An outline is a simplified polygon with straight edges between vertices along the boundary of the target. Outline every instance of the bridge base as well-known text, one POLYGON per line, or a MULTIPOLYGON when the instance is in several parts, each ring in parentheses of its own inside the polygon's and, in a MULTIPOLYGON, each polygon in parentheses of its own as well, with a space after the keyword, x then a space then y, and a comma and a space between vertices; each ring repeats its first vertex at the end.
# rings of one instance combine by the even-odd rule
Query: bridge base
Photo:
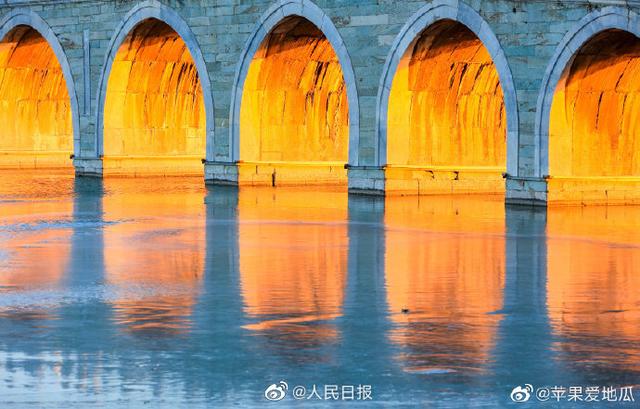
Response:
POLYGON ((385 196, 385 172, 384 168, 375 166, 348 166, 348 192, 352 194, 379 196, 385 196))
POLYGON ((101 177, 103 174, 103 164, 102 159, 96 158, 74 158, 73 163, 75 170, 76 175, 81 176, 92 176, 101 177))
POLYGON ((430 195, 478 193, 489 194, 503 194, 505 189, 501 168, 471 168, 467 167, 455 168, 404 166, 389 165, 384 167, 362 166, 349 166, 349 193, 381 196, 396 195, 430 195))
POLYGON ((562 177, 536 178, 516 177, 508 176, 506 182, 506 204, 515 205, 549 206, 564 205, 628 205, 640 203, 640 178, 636 177, 562 177))
POLYGON ((511 205, 542 206, 546 206, 548 199, 548 185, 546 180, 541 178, 533 178, 506 176, 506 195, 505 200, 506 204, 511 205))
POLYGON ((385 170, 386 184, 386 191, 388 195, 448 195, 471 194, 504 194, 505 184, 502 174, 504 169, 497 167, 484 167, 456 166, 452 167, 436 166, 387 165, 385 170))
POLYGON ((14 151, 0 150, 0 169, 59 169, 70 168, 71 163, 70 158, 71 152, 41 151, 14 151))
POLYGON ((215 185, 238 186, 238 168, 237 164, 228 162, 220 162, 206 161, 204 165, 205 183, 209 185, 215 185))
POLYGON ((617 177, 601 176, 603 177, 551 177, 548 181, 548 204, 553 205, 557 204, 564 205, 596 205, 600 204, 609 205, 636 205, 640 203, 640 178, 635 176, 617 177))

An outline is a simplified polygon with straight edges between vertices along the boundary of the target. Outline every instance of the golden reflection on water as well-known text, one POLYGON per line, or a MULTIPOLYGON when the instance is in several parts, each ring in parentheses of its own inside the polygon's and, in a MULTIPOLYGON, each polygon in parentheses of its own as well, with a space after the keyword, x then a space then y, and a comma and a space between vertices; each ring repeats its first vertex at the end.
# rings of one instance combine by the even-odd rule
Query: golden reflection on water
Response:
POLYGON ((183 332, 189 328, 192 309, 201 290, 204 273, 205 239, 204 189, 200 178, 155 178, 151 179, 105 179, 104 215, 105 221, 115 223, 104 228, 104 253, 106 281, 116 287, 116 295, 113 301, 115 320, 127 330, 136 333, 152 333, 156 335, 169 335, 183 332))
POLYGON ((274 343, 270 347, 292 350, 328 344, 338 339, 339 332, 332 320, 341 316, 347 275, 347 194, 329 190, 311 192, 293 188, 283 189, 253 188, 240 190, 238 206, 239 220, 239 259, 241 288, 245 311, 251 323, 244 327, 274 343))
POLYGON ((596 368, 607 371, 640 371, 640 292, 640 275, 638 271, 640 264, 640 207, 607 207, 597 206, 578 208, 550 208, 548 215, 548 278, 547 285, 549 317, 554 331, 561 338, 554 346, 559 350, 560 358, 575 367, 592 370, 596 368))
POLYGON ((423 373, 457 371, 464 372, 483 371, 490 358, 490 353, 495 341, 495 333, 500 316, 492 313, 502 308, 505 273, 504 205, 501 197, 449 197, 444 196, 420 200, 410 197, 387 197, 385 216, 386 229, 385 268, 387 298, 393 328, 390 333, 391 341, 402 348, 397 358, 404 371, 423 373))
MULTIPOLYGON (((2 229, 0 235, 0 293, 17 293, 42 290, 46 291, 58 287, 67 272, 70 259, 72 227, 64 220, 71 220, 73 212, 73 202, 59 199, 67 195, 72 189, 73 184, 72 173, 63 170, 51 171, 45 176, 39 171, 25 171, 3 170, 0 175, 4 182, 0 186, 0 217, 2 229), (49 185, 52 180, 56 181, 56 187, 49 185)), ((0 315, 19 320, 26 320, 50 318, 51 311, 47 306, 36 305, 26 308, 0 309, 0 315)))
POLYGON ((70 224, 63 221, 71 219, 73 211, 73 202, 58 199, 72 189, 72 175, 64 171, 55 172, 64 180, 56 179, 59 185, 56 190, 48 187, 48 177, 41 178, 41 183, 23 183, 32 179, 36 173, 28 171, 15 171, 5 170, 0 176, 6 182, 0 185, 0 200, 3 204, 0 208, 0 217, 5 221, 1 224, 5 227, 0 234, 0 255, 3 261, 0 265, 0 287, 32 288, 55 285, 63 278, 69 262, 71 229, 70 224))
MULTIPOLYGON (((387 197, 384 211, 385 291, 391 327, 388 333, 397 365, 406 372, 420 373, 454 372, 460 375, 486 372, 501 345, 497 333, 504 302, 506 274, 520 274, 522 279, 547 278, 531 291, 546 291, 547 311, 534 309, 525 317, 551 323, 554 352, 562 369, 569 368, 580 374, 614 376, 640 373, 640 304, 638 267, 640 263, 640 207, 555 207, 547 210, 547 235, 523 232, 508 239, 546 243, 546 270, 520 261, 538 257, 513 257, 505 241, 505 213, 502 197, 473 196, 461 197, 387 197), (508 273, 505 258, 511 257, 508 273)), ((350 317, 343 318, 348 271, 349 235, 376 234, 377 228, 364 233, 348 229, 348 197, 344 191, 288 188, 239 189, 237 251, 228 255, 238 259, 239 270, 227 270, 234 278, 238 275, 245 317, 244 328, 260 346, 287 358, 300 351, 300 359, 312 361, 330 356, 316 351, 342 343, 341 327, 350 317)), ((89 251, 104 252, 105 277, 100 270, 95 283, 102 292, 102 278, 106 282, 105 299, 113 308, 113 319, 124 332, 157 336, 183 334, 189 332, 195 303, 204 291, 205 255, 207 251, 206 234, 205 189, 200 178, 108 179, 104 181, 102 242, 89 251)), ((71 243, 77 243, 74 204, 73 174, 2 173, 0 188, 0 291, 3 295, 50 288, 65 290, 64 277, 70 272, 71 243)), ((0 317, 18 320, 49 318, 54 314, 37 293, 26 307, 0 311, 0 317)), ((530 325, 507 307, 505 314, 512 314, 511 329, 530 325)), ((531 300, 517 300, 526 309, 532 307, 531 300)), ((537 340, 524 340, 523 348, 536 345, 537 340)), ((517 331, 501 335, 518 340, 517 331)), ((374 243, 370 251, 382 251, 374 243)))

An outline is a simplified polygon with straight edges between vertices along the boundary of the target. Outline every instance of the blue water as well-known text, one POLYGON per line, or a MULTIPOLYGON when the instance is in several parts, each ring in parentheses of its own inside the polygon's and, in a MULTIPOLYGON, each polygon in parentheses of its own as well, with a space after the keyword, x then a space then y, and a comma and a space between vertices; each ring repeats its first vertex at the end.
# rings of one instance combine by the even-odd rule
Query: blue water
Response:
MULTIPOLYGON (((629 207, 562 208, 545 211, 528 208, 505 208, 499 196, 372 198, 351 196, 339 189, 205 187, 199 178, 129 179, 75 178, 69 173, 3 171, 0 178, 0 408, 172 407, 435 407, 574 407, 565 400, 516 404, 509 397, 515 386, 634 386, 640 400, 640 209, 629 207), (352 400, 294 399, 294 386, 304 386, 307 398, 314 384, 322 396, 326 386, 336 385, 348 399, 350 387, 371 387, 371 401, 355 393, 352 400), (268 402, 264 395, 267 386, 287 382, 287 396, 279 402, 268 402)), ((635 407, 638 402, 584 402, 585 407, 635 407)))

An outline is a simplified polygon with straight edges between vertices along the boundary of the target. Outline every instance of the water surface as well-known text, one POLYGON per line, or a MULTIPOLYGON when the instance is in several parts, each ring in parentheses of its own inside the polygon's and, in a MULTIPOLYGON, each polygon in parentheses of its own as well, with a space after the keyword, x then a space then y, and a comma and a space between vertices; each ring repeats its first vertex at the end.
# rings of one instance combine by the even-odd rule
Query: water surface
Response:
MULTIPOLYGON (((1 172, 0 182, 0 403, 3 408, 48 407, 197 407, 263 406, 265 387, 283 380, 292 386, 371 385, 372 402, 305 400, 305 404, 320 407, 340 407, 359 403, 361 407, 510 407, 510 392, 516 385, 552 386, 639 385, 640 357, 640 209, 633 207, 557 208, 547 212, 526 208, 505 208, 501 196, 367 198, 348 195, 341 189, 205 187, 200 178, 108 179, 75 178, 70 172, 1 172)), ((272 407, 293 405, 297 402, 289 395, 272 407)))

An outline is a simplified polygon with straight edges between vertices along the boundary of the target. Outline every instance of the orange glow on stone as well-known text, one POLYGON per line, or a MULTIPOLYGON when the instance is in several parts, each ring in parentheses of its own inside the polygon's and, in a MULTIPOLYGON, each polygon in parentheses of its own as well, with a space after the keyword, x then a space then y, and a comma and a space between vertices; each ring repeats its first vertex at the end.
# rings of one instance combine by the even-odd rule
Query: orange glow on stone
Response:
MULTIPOLYGON (((263 42, 253 59, 244 83, 240 117, 240 159, 245 162, 292 163, 347 163, 348 156, 349 116, 345 82, 338 58, 330 43, 320 30, 306 19, 294 17, 286 19, 273 30, 263 42)), ((346 172, 338 170, 337 175, 327 176, 328 170, 319 166, 298 179, 309 180, 319 177, 345 180, 346 172)), ((283 179, 296 179, 296 167, 280 167, 279 172, 283 179)))
POLYGON ((69 157, 73 150, 73 136, 70 101, 62 69, 52 49, 45 39, 33 28, 26 26, 18 26, 7 34, 0 44, 0 121, 3 125, 0 130, 0 167, 16 168, 66 167, 71 165, 69 157))
MULTIPOLYGON (((387 163, 391 167, 449 168, 460 171, 468 170, 493 172, 494 181, 506 167, 506 114, 502 91, 497 70, 486 48, 473 32, 460 23, 449 21, 442 21, 427 28, 410 46, 400 62, 395 75, 389 97, 387 127, 387 163)), ((413 180, 417 175, 396 173, 389 176, 413 180)), ((470 179, 487 179, 480 174, 470 175, 470 179)), ((501 182, 487 190, 500 189, 501 182)), ((473 180, 468 188, 473 191, 473 180)), ((434 185, 433 189, 441 188, 434 185)))
POLYGON ((610 30, 596 36, 578 51, 573 62, 565 72, 556 89, 552 105, 549 133, 550 149, 549 171, 552 176, 573 176, 577 177, 604 176, 640 176, 640 157, 637 137, 640 133, 640 39, 631 33, 615 30, 610 30))
POLYGON ((640 201, 640 157, 637 137, 640 133, 640 80, 640 39, 630 33, 618 30, 608 30, 595 36, 576 53, 572 62, 566 69, 556 88, 551 108, 549 131, 549 167, 548 202, 553 203, 604 203, 621 204, 636 203, 640 201))
POLYGON ((105 173, 202 174, 203 170, 200 160, 205 156, 205 111, 201 85, 195 64, 185 43, 173 29, 161 21, 149 19, 135 27, 120 46, 112 66, 107 88, 104 117, 104 139, 105 173))

